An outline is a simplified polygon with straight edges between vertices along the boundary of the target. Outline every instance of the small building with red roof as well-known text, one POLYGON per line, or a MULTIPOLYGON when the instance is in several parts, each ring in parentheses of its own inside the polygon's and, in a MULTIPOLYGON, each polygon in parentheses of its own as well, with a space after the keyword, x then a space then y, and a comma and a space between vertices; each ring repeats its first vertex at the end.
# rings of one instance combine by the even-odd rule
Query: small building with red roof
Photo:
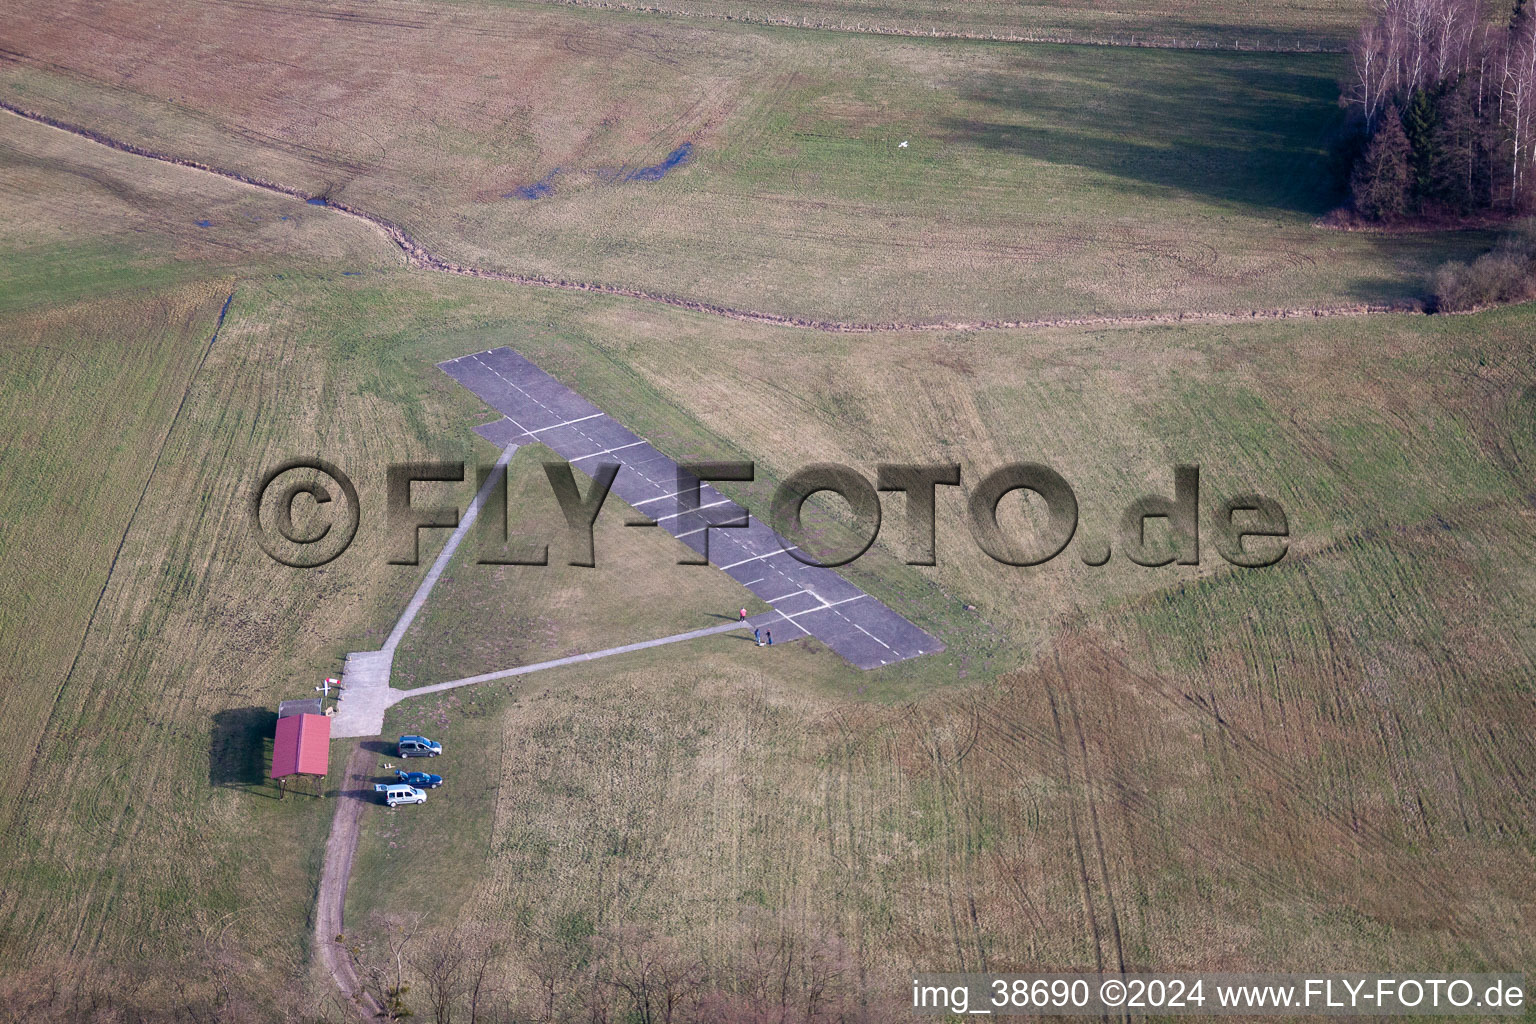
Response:
POLYGON ((327 715, 303 713, 279 718, 277 722, 271 773, 272 779, 283 779, 292 775, 323 777, 328 774, 328 762, 331 719, 327 715))

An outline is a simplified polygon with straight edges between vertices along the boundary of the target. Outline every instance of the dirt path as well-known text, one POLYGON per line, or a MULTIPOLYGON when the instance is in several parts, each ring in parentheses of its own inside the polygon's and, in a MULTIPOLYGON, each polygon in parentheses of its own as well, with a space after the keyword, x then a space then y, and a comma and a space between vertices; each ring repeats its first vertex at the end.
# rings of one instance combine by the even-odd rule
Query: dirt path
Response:
POLYGON ((363 990, 350 958, 336 937, 344 934, 344 907, 351 867, 358 840, 361 813, 368 800, 368 791, 375 754, 359 742, 347 759, 330 834, 327 841, 316 907, 314 941, 322 962, 340 991, 364 1019, 376 1017, 380 1009, 371 996, 363 990))
POLYGON ((1012 320, 894 321, 845 321, 798 317, 709 303, 684 297, 599 283, 521 274, 457 264, 436 256, 406 231, 389 220, 343 203, 311 195, 297 188, 198 162, 157 152, 0 100, 0 108, 18 117, 118 151, 217 176, 256 189, 308 202, 317 202, 338 213, 367 223, 401 251, 409 265, 418 269, 526 286, 585 292, 643 300, 741 322, 835 333, 985 331, 1071 327, 1093 328, 1185 323, 1221 323, 1266 320, 1353 317, 1379 314, 1422 312, 1416 304, 1352 304, 1335 306, 1217 312, 1187 312, 1110 316, 1070 316, 1012 320))

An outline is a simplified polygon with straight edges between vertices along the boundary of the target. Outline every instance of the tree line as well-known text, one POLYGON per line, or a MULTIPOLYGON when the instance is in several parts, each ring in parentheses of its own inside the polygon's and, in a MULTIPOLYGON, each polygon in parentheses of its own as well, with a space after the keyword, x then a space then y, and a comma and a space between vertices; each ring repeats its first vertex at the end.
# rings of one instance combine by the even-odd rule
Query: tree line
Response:
POLYGON ((1536 206, 1536 12, 1526 0, 1492 6, 1482 0, 1380 0, 1351 46, 1351 69, 1342 94, 1357 127, 1349 189, 1355 212, 1376 221, 1529 211, 1536 206))

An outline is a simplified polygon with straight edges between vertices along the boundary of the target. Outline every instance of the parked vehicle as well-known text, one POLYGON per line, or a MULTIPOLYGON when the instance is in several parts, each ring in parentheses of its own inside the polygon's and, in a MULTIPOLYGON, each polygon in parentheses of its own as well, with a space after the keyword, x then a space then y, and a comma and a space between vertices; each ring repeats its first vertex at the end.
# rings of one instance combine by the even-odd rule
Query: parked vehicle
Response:
POLYGON ((409 771, 401 769, 396 771, 396 775, 400 782, 415 787, 427 789, 437 788, 442 785, 443 779, 440 775, 417 771, 409 771))
POLYGON ((398 756, 403 758, 424 756, 429 757, 439 756, 442 752, 441 744, 421 736, 403 735, 398 739, 398 756))
POLYGON ((427 794, 421 790, 409 785, 399 783, 393 784, 375 784, 375 791, 383 794, 384 802, 392 808, 404 804, 421 804, 426 802, 427 794))

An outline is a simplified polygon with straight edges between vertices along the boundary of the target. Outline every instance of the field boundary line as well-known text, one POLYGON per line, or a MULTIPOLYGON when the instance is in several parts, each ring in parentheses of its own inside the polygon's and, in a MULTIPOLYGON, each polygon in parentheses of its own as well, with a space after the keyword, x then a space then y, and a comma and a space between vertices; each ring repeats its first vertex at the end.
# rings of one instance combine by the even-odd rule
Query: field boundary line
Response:
POLYGON ((975 319, 944 321, 850 321, 795 316, 742 308, 616 285, 517 273, 454 263, 434 254, 402 228, 383 217, 328 197, 311 195, 301 189, 197 161, 156 152, 53 117, 28 110, 0 98, 0 108, 15 116, 124 153, 209 174, 250 187, 329 209, 368 224, 399 249, 410 267, 458 276, 525 286, 580 292, 640 300, 740 322, 840 334, 927 332, 972 332, 1064 328, 1108 328, 1199 323, 1227 323, 1295 319, 1315 319, 1394 314, 1423 315, 1421 305, 1413 302, 1361 303, 1330 306, 1235 311, 1188 311, 1142 314, 1061 316, 1020 319, 975 319))

